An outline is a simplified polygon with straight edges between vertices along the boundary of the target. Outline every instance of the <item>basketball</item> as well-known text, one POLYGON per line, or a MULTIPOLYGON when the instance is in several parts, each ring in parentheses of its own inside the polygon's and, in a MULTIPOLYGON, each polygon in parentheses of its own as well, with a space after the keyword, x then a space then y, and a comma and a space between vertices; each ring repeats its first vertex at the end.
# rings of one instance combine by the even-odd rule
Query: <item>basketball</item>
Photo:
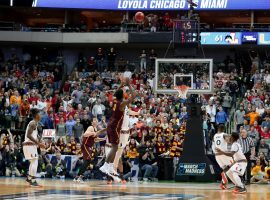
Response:
POLYGON ((140 12, 138 12, 135 14, 135 18, 136 22, 139 22, 140 23, 144 21, 144 13, 140 12))

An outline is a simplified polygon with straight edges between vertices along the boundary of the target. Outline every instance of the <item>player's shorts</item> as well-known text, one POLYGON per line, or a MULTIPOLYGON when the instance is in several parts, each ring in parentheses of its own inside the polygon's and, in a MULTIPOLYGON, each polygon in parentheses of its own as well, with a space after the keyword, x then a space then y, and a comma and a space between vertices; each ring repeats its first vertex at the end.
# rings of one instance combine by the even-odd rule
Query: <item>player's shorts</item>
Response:
POLYGON ((94 152, 95 154, 93 147, 90 147, 82 145, 81 150, 83 157, 84 160, 92 160, 93 156, 94 158, 94 152))
POLYGON ((112 126, 108 126, 107 128, 107 132, 108 138, 109 143, 118 145, 119 143, 120 134, 121 130, 121 126, 119 127, 111 125, 112 126))
POLYGON ((37 146, 34 144, 30 145, 32 144, 28 144, 26 143, 24 144, 23 145, 23 150, 24 156, 26 160, 37 159, 38 159, 38 157, 37 146))
POLYGON ((238 164, 238 162, 234 164, 230 169, 230 171, 235 172, 241 176, 243 176, 246 170, 247 164, 247 162, 239 162, 238 164))
POLYGON ((231 157, 224 155, 216 155, 215 157, 217 162, 220 167, 220 168, 224 169, 225 167, 230 166, 233 162, 233 161, 232 157, 231 157))

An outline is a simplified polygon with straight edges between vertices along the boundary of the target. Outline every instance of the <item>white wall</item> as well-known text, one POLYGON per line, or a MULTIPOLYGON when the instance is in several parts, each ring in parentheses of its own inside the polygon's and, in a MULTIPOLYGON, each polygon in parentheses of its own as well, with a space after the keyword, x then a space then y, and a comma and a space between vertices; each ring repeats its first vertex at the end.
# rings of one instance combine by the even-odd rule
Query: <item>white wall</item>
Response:
POLYGON ((128 43, 128 33, 69 33, 47 32, 31 32, 9 31, 0 31, 0 41, 11 42, 34 42, 55 43, 89 43, 128 43))

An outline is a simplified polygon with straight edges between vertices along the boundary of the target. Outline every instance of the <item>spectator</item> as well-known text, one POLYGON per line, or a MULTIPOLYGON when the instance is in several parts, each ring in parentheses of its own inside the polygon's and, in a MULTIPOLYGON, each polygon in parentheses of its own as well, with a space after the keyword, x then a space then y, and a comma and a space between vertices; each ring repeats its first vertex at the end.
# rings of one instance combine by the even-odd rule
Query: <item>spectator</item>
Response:
POLYGON ((68 121, 66 123, 67 137, 71 137, 73 134, 73 128, 76 123, 76 121, 74 120, 72 115, 70 115, 68 121))
POLYGON ((83 94, 83 91, 82 91, 80 86, 77 86, 76 88, 71 94, 72 97, 75 97, 74 101, 76 104, 80 104, 81 102, 81 98, 83 94))
POLYGON ((262 127, 261 131, 260 132, 260 137, 265 140, 266 143, 269 144, 270 144, 270 133, 267 127, 262 127))
POLYGON ((213 105, 213 101, 209 101, 207 106, 206 107, 206 113, 209 114, 210 118, 211 125, 212 123, 215 127, 216 117, 216 107, 217 106, 213 105))
POLYGON ((19 123, 20 121, 19 127, 24 130, 25 128, 26 121, 28 116, 29 116, 30 108, 30 104, 28 102, 26 97, 24 97, 22 101, 22 103, 20 107, 20 112, 19 123))
POLYGON ((270 148, 268 144, 267 145, 264 139, 261 139, 258 151, 260 154, 261 152, 265 154, 264 155, 269 158, 270 154, 269 156, 270 150, 270 148))
MULTIPOLYGON (((242 128, 246 130, 247 131, 251 130, 250 129, 250 126, 248 120, 245 119, 244 122, 244 124, 242 128)), ((254 126, 255 128, 257 127, 255 126, 254 126)), ((256 128, 256 130, 257 130, 257 129, 256 128)))
POLYGON ((166 147, 164 141, 163 143, 163 138, 160 136, 159 136, 157 141, 156 144, 156 153, 158 156, 166 152, 166 147))
POLYGON ((260 137, 259 133, 258 132, 255 128, 254 126, 251 126, 249 131, 248 132, 248 136, 252 138, 254 143, 254 146, 257 147, 260 137))
POLYGON ((224 112, 222 107, 219 107, 219 110, 216 115, 216 122, 219 126, 219 124, 224 124, 225 125, 228 120, 228 116, 225 111, 224 112))
POLYGON ((146 70, 147 65, 147 61, 146 58, 147 60, 147 55, 145 51, 146 50, 142 50, 142 51, 139 57, 140 59, 140 70, 141 72, 146 70))
POLYGON ((179 158, 182 153, 183 149, 182 142, 184 141, 181 141, 179 136, 177 135, 175 135, 172 143, 171 144, 170 152, 170 156, 174 158, 176 157, 179 158))
POLYGON ((15 90, 13 95, 11 95, 10 100, 10 105, 15 105, 13 104, 20 105, 22 100, 20 94, 19 96, 19 92, 16 90, 15 90))
POLYGON ((249 113, 245 115, 245 117, 249 117, 250 121, 249 123, 250 125, 254 125, 254 123, 256 120, 257 122, 260 116, 256 111, 256 108, 252 108, 252 112, 249 113))
POLYGON ((76 146, 77 144, 74 137, 72 137, 74 136, 70 137, 70 142, 67 143, 67 153, 71 155, 75 155, 76 153, 76 146))
POLYGON ((244 119, 245 113, 243 105, 242 107, 241 105, 239 110, 236 110, 235 114, 234 115, 234 121, 236 125, 237 129, 238 132, 240 129, 241 128, 239 127, 244 125, 244 119))
POLYGON ((84 131, 86 131, 89 126, 91 125, 91 121, 89 116, 86 112, 85 114, 85 110, 84 113, 83 117, 81 121, 81 123, 83 126, 84 131))
POLYGON ((267 127, 269 131, 270 129, 270 116, 268 115, 267 114, 264 118, 264 120, 261 125, 261 127, 267 127))
POLYGON ((251 179, 251 183, 269 183, 265 180, 264 175, 264 174, 260 161, 260 160, 259 158, 256 162, 256 164, 252 169, 251 173, 252 177, 251 179))
POLYGON ((15 175, 19 177, 21 176, 21 174, 18 169, 17 167, 18 163, 16 162, 18 162, 17 157, 18 159, 18 151, 14 149, 14 144, 12 143, 9 144, 11 145, 6 145, 5 147, 4 154, 3 158, 4 156, 6 170, 5 171, 5 175, 11 177, 9 176, 13 176, 14 177, 15 175))
POLYGON ((41 154, 39 155, 38 162, 38 170, 37 170, 40 175, 45 177, 50 178, 52 177, 52 167, 49 156, 47 154, 46 156, 46 151, 45 149, 41 149, 41 154))
POLYGON ((66 162, 62 159, 61 158, 61 153, 57 152, 59 153, 56 153, 56 159, 53 160, 52 163, 53 177, 61 178, 61 179, 65 178, 66 172, 66 162))
POLYGON ((80 100, 82 107, 82 108, 86 108, 88 105, 89 95, 85 92, 87 91, 83 91, 83 95, 81 96, 80 100))
POLYGON ((73 127, 73 134, 77 143, 80 143, 81 141, 81 137, 84 131, 83 125, 80 123, 80 119, 76 119, 76 123, 73 127))
POLYGON ((110 50, 107 55, 108 65, 108 70, 110 71, 115 70, 115 63, 117 54, 116 53, 113 47, 111 48, 110 49, 110 50))
POLYGON ((103 104, 101 104, 101 100, 99 99, 97 99, 97 101, 95 105, 93 106, 92 113, 94 117, 96 117, 100 122, 101 120, 101 119, 105 110, 105 108, 103 104))
POLYGON ((103 70, 105 58, 105 56, 103 52, 102 48, 98 48, 98 50, 95 58, 97 66, 97 68, 98 72, 102 72, 103 70))
POLYGON ((154 150, 149 141, 146 141, 146 146, 141 147, 140 158, 140 169, 143 173, 143 180, 148 182, 149 178, 156 178, 158 170, 158 168, 156 160, 154 154, 154 150))
POLYGON ((67 129, 66 130, 66 125, 64 121, 64 118, 62 117, 60 118, 60 122, 61 123, 57 124, 56 129, 56 140, 57 140, 61 137, 66 137, 67 129))
POLYGON ((67 145, 66 144, 65 137, 60 137, 57 141, 57 143, 56 144, 62 155, 63 153, 64 155, 65 151, 67 145))
POLYGON ((231 107, 232 99, 231 95, 230 97, 228 92, 226 92, 226 94, 223 98, 222 106, 224 110, 228 115, 231 107))

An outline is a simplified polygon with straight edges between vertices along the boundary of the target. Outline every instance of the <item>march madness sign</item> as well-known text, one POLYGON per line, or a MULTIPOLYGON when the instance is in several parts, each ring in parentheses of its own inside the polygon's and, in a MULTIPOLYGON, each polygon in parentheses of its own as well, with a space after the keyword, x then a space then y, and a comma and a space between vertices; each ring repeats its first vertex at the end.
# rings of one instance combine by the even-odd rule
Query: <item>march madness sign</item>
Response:
POLYGON ((206 170, 206 163, 195 163, 197 164, 189 163, 179 163, 179 165, 177 171, 177 175, 182 176, 186 175, 193 176, 203 176, 205 174, 206 170))

